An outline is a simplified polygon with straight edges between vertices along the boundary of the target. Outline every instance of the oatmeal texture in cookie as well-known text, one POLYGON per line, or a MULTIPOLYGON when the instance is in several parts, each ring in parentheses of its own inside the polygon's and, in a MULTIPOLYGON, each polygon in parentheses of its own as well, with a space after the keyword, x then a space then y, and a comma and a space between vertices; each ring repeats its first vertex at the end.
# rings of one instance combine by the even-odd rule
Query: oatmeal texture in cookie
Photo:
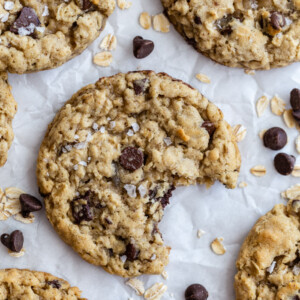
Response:
POLYGON ((267 300, 300 300, 300 200, 290 200, 287 206, 281 204, 277 205, 269 212, 258 220, 250 232, 243 244, 236 264, 238 271, 235 277, 236 300, 252 300, 256 299, 267 300))
POLYGON ((0 131, 0 166, 4 165, 7 159, 8 151, 12 143, 14 136, 12 126, 12 121, 16 113, 17 109, 17 104, 14 99, 11 92, 11 88, 7 80, 7 72, 0 72, 0 131))
POLYGON ((81 291, 76 287, 71 287, 69 283, 64 280, 47 273, 43 272, 32 271, 24 269, 4 269, 0 271, 0 300, 37 300, 35 299, 46 300, 52 299, 59 300, 83 300, 85 299, 80 297, 81 291))
POLYGON ((92 42, 96 39, 103 28, 107 18, 113 11, 115 4, 115 0, 56 0, 52 1, 44 0, 25 0, 21 1, 17 0, 8 1, 0 0, 0 71, 8 70, 10 72, 19 74, 36 71, 54 68, 59 66, 80 53, 92 42))
POLYGON ((37 171, 38 184, 41 192, 44 196, 48 218, 60 236, 78 252, 88 262, 104 267, 109 272, 126 277, 135 276, 145 273, 156 274, 161 273, 168 262, 169 247, 165 246, 157 225, 162 218, 164 209, 176 186, 203 183, 210 185, 217 179, 229 188, 235 188, 240 166, 240 154, 231 128, 223 119, 222 112, 196 90, 184 83, 174 79, 163 73, 157 74, 151 71, 140 71, 100 79, 94 84, 88 85, 75 94, 58 113, 49 127, 39 152, 37 171))
POLYGON ((299 40, 300 28, 300 0, 218 0, 214 1, 208 0, 161 0, 166 14, 179 32, 194 48, 206 56, 219 63, 232 67, 240 67, 250 69, 269 69, 275 67, 281 67, 300 60, 299 40))

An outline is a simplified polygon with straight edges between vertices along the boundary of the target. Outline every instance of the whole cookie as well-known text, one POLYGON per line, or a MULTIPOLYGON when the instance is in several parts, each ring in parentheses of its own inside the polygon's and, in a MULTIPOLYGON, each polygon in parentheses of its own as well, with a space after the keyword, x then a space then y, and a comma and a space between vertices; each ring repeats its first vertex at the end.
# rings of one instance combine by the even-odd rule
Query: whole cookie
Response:
POLYGON ((95 84, 88 85, 75 94, 58 113, 49 127, 40 149, 37 167, 38 184, 41 192, 45 197, 45 204, 48 218, 61 237, 89 262, 103 267, 109 272, 127 277, 148 273, 161 273, 168 262, 169 247, 165 246, 157 225, 163 216, 163 209, 168 203, 175 186, 202 183, 210 185, 217 179, 231 189, 235 187, 240 167, 240 154, 230 127, 224 120, 220 110, 192 87, 163 73, 157 74, 151 71, 141 71, 99 79, 95 84))
POLYGON ((299 242, 300 238, 300 200, 294 200, 289 202, 287 206, 281 204, 277 205, 269 212, 258 220, 250 232, 243 244, 236 264, 238 271, 235 277, 236 300, 252 300, 256 299, 267 300, 295 300, 300 299, 300 246, 299 242))
POLYGON ((92 42, 96 39, 103 28, 107 17, 112 13, 115 4, 115 0, 60 0, 48 1, 44 0, 36 1, 27 0, 21 1, 17 0, 7 1, 0 1, 0 71, 8 71, 14 73, 24 73, 54 68, 59 66, 80 53, 92 42))
POLYGON ((17 109, 17 104, 14 99, 11 92, 11 88, 7 80, 7 72, 0 72, 0 119, 0 166, 4 165, 7 159, 8 151, 12 143, 14 136, 12 126, 12 121, 16 113, 17 109))
POLYGON ((56 300, 85 300, 80 297, 81 291, 76 287, 71 287, 69 283, 64 280, 47 273, 27 270, 25 269, 4 269, 0 271, 0 299, 4 300, 8 299, 19 300, 23 299, 34 300, 38 299, 43 300, 55 299, 56 300))
POLYGON ((176 28, 193 47, 206 56, 219 63, 232 67, 239 67, 253 69, 269 69, 275 67, 281 67, 300 60, 299 44, 300 22, 300 2, 297 0, 266 1, 260 0, 239 1, 241 0, 218 0, 214 1, 206 0, 161 0, 167 15, 176 28))

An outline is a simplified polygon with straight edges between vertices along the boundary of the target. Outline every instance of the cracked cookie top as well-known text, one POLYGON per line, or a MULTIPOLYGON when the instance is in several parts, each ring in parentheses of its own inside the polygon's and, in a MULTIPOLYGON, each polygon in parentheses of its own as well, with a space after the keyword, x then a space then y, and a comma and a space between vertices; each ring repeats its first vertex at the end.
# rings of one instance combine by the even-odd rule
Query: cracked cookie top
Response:
POLYGON ((38 299, 45 300, 49 299, 62 300, 85 300, 80 297, 81 291, 76 287, 72 287, 64 280, 47 273, 27 270, 25 269, 4 269, 0 271, 0 299, 8 299, 19 300, 24 299, 33 300, 38 299))
POLYGON ((188 85, 163 73, 157 74, 151 71, 141 71, 99 79, 95 84, 88 85, 75 94, 58 113, 49 127, 40 149, 37 168, 37 175, 40 191, 44 195, 47 214, 50 221, 61 237, 77 251, 82 257, 93 264, 102 266, 109 272, 128 277, 148 273, 161 273, 168 262, 169 247, 165 246, 157 226, 163 215, 163 211, 176 186, 203 183, 210 185, 217 179, 231 189, 235 187, 240 167, 240 154, 230 126, 223 120, 222 112, 197 91, 188 85))
POLYGON ((296 0, 223 0, 209 1, 211 0, 162 0, 162 3, 165 8, 165 13, 176 28, 195 49, 219 63, 232 67, 239 67, 253 69, 269 69, 275 67, 281 67, 300 60, 299 47, 300 17, 300 2, 296 0))
POLYGON ((277 205, 269 212, 258 220, 250 232, 243 244, 236 264, 238 271, 235 277, 236 300, 243 300, 265 299, 272 300, 300 300, 300 200, 290 200, 287 206, 281 204, 277 205))
POLYGON ((7 71, 20 74, 30 72, 54 68, 59 66, 80 53, 93 41, 97 38, 104 26, 107 18, 114 10, 115 0, 57 0, 53 1, 43 0, 10 0, 8 1, 0 0, 0 71, 7 71))
POLYGON ((12 143, 14 136, 12 126, 12 121, 16 113, 17 109, 17 104, 14 99, 11 92, 11 88, 7 80, 7 72, 0 72, 0 131, 0 151, 1 155, 0 158, 0 166, 4 165, 7 159, 8 151, 12 143))

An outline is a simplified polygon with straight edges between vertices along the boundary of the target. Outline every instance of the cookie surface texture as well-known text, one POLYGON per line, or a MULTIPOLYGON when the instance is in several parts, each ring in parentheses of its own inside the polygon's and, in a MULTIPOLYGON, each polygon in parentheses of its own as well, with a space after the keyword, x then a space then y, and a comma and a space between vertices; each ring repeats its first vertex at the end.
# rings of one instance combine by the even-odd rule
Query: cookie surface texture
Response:
POLYGON ((1 152, 0 161, 0 166, 4 165, 7 159, 8 151, 13 141, 14 136, 12 126, 12 121, 16 113, 17 109, 17 104, 15 101, 11 92, 11 88, 7 80, 7 72, 0 72, 0 105, 1 109, 0 114, 0 154, 1 152))
POLYGON ((4 269, 0 271, 0 300, 19 300, 23 299, 34 300, 38 299, 43 300, 53 299, 60 300, 85 300, 80 297, 81 291, 76 287, 72 287, 64 280, 47 273, 27 270, 23 269, 4 269))
POLYGON ((79 54, 90 44, 96 39, 103 28, 107 17, 113 12, 115 1, 111 0, 75 0, 65 1, 61 0, 49 1, 44 0, 6 1, 0 0, 0 71, 7 71, 19 74, 54 68, 59 66, 79 54))
POLYGON ((175 186, 202 183, 210 185, 217 180, 229 188, 235 188, 240 166, 240 154, 230 126, 224 120, 220 110, 192 87, 163 73, 157 74, 151 71, 141 71, 99 79, 95 84, 88 85, 75 94, 58 113, 50 125, 40 149, 37 170, 38 185, 44 197, 48 218, 61 237, 89 262, 103 267, 109 272, 127 277, 147 273, 152 274, 161 273, 168 262, 169 248, 165 246, 157 226, 163 215, 163 210, 168 203, 175 186))
POLYGON ((286 207, 282 204, 277 205, 269 212, 258 220, 243 243, 236 265, 238 272, 235 277, 236 300, 243 300, 258 299, 265 300, 295 300, 300 298, 300 250, 300 233, 299 229, 300 223, 299 211, 300 204, 300 200, 294 200, 289 202, 286 207))
POLYGON ((263 0, 251 0, 247 1, 233 0, 212 1, 208 0, 161 0, 166 14, 177 30, 186 40, 190 44, 201 53, 215 61, 224 65, 232 67, 238 67, 250 69, 269 69, 275 67, 281 67, 300 60, 299 43, 300 21, 299 17, 300 13, 300 2, 297 0, 283 0, 279 1, 263 0))

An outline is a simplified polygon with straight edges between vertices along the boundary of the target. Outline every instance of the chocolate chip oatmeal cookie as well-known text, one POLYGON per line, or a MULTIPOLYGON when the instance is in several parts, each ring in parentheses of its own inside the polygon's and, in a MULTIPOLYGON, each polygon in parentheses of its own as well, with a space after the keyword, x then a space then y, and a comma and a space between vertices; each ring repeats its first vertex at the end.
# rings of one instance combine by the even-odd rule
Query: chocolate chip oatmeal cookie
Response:
POLYGON ((127 277, 148 273, 152 274, 161 273, 168 262, 169 247, 164 246, 158 225, 163 215, 163 211, 176 186, 203 183, 210 185, 217 179, 229 188, 235 188, 240 166, 240 154, 230 126, 223 120, 222 112, 196 90, 184 83, 174 79, 163 73, 157 74, 151 71, 141 71, 99 79, 95 84, 88 85, 75 94, 58 113, 49 127, 40 149, 37 168, 38 183, 41 192, 45 197, 45 204, 48 218, 61 237, 79 253, 88 262, 104 267, 108 272, 127 277))
POLYGON ((69 300, 84 299, 80 297, 81 291, 76 287, 70 287, 69 283, 64 280, 47 273, 27 270, 23 269, 5 269, 0 271, 0 300, 19 300, 23 299, 30 300, 37 300, 35 299, 46 300, 52 299, 59 300, 69 300))
POLYGON ((12 121, 17 110, 17 104, 14 99, 11 93, 11 88, 7 80, 7 76, 6 72, 0 72, 0 131, 0 166, 4 165, 7 159, 8 151, 12 143, 14 136, 12 126, 12 121))
POLYGON ((281 67, 300 60, 299 42, 300 24, 300 2, 297 0, 249 0, 245 1, 239 0, 218 0, 214 1, 206 0, 161 0, 167 15, 176 28, 195 49, 219 63, 232 67, 239 67, 253 69, 269 69, 275 67, 281 67))
POLYGON ((10 0, 8 1, 0 0, 0 71, 8 70, 9 72, 22 74, 23 73, 36 71, 54 68, 59 66, 80 53, 93 41, 97 38, 104 26, 107 18, 114 10, 115 0, 57 0, 53 1, 41 0, 25 0, 21 1, 17 0, 10 0))
POLYGON ((237 262, 237 266, 238 272, 235 277, 236 300, 252 300, 256 299, 267 300, 300 300, 300 200, 291 200, 286 207, 282 204, 277 205, 269 212, 265 215, 261 217, 252 229, 243 244, 237 262))

